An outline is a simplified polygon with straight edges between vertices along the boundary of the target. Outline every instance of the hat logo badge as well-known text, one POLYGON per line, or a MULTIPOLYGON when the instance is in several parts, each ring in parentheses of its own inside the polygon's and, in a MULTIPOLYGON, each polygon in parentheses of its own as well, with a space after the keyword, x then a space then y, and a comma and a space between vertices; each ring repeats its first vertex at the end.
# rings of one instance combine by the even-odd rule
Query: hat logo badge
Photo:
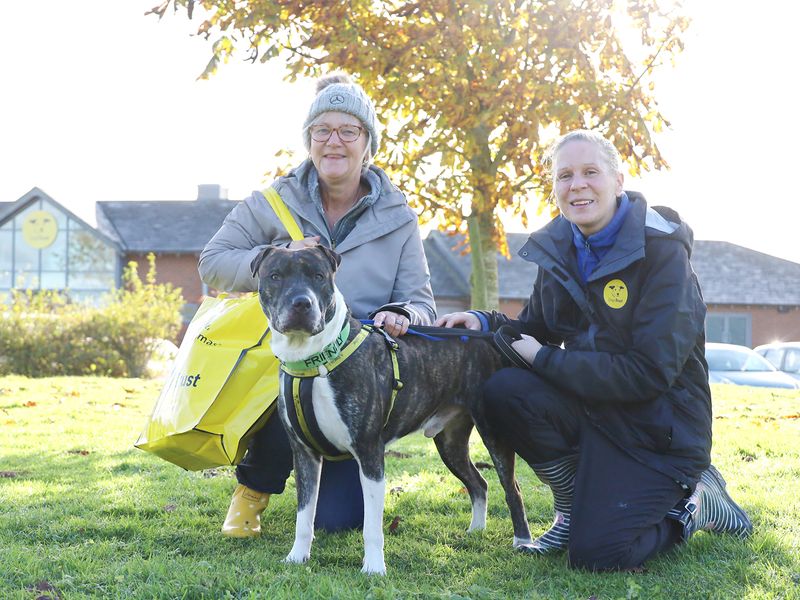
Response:
POLYGON ((331 97, 329 101, 331 105, 336 105, 343 104, 345 100, 342 94, 336 94, 332 96, 331 97))

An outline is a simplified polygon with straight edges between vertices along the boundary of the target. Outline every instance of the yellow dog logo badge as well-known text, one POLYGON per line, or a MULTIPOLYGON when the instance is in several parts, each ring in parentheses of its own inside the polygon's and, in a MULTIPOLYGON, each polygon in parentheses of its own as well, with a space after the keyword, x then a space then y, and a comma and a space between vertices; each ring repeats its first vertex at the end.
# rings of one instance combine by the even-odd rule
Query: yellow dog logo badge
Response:
POLYGON ((605 301, 608 306, 614 309, 620 309, 626 304, 628 297, 628 292, 627 285, 621 280, 617 279, 613 279, 606 284, 604 289, 603 296, 605 301))

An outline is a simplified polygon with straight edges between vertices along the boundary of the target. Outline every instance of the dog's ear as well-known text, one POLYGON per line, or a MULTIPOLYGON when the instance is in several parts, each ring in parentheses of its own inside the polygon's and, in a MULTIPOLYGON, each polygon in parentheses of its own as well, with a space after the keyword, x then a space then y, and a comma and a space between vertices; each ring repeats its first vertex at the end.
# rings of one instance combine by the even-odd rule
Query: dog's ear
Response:
POLYGON ((251 274, 255 277, 257 276, 259 267, 265 258, 275 247, 268 245, 261 250, 251 262, 250 266, 251 274))
POLYGON ((330 262, 333 270, 336 271, 341 262, 341 256, 334 251, 322 245, 318 245, 314 248, 316 248, 323 252, 323 253, 330 262))

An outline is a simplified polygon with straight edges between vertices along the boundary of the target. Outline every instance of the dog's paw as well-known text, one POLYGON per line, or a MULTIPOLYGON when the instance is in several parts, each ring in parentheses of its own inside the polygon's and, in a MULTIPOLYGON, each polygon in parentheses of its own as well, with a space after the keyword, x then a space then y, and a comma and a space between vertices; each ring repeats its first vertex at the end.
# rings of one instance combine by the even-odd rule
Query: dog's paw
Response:
POLYGON ((530 537, 524 538, 518 538, 515 536, 513 540, 513 548, 518 549, 524 551, 524 548, 528 547, 532 545, 533 541, 530 537))
POLYGON ((524 554, 535 555, 540 555, 544 553, 540 547, 536 545, 531 543, 532 544, 523 544, 514 546, 515 550, 519 552, 524 554))
POLYGON ((301 564, 307 562, 310 557, 310 553, 296 552, 294 550, 288 554, 284 560, 284 563, 291 564, 301 564))
POLYGON ((374 562, 365 560, 361 572, 370 575, 380 575, 382 576, 386 574, 386 567, 384 561, 378 561, 374 562))

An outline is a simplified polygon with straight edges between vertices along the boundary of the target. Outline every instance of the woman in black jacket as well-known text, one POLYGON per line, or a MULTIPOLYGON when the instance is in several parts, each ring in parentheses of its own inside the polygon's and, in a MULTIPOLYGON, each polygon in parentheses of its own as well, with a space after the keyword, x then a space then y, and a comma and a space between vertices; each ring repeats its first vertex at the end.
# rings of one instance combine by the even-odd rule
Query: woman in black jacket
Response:
POLYGON ((596 570, 635 568, 700 530, 731 533, 743 537, 753 530, 747 515, 728 496, 723 478, 710 463, 712 419, 707 367, 704 357, 706 307, 690 259, 693 239, 691 230, 672 209, 650 209, 641 195, 624 191, 619 154, 611 143, 598 133, 579 129, 560 137, 550 152, 554 194, 561 215, 532 235, 518 254, 540 267, 530 299, 516 320, 495 312, 470 311, 443 316, 436 324, 490 330, 509 324, 522 335, 511 347, 530 368, 508 368, 497 373, 485 386, 485 419, 552 489, 556 516, 552 527, 536 540, 514 540, 519 549, 540 554, 568 548, 569 565, 596 570))

